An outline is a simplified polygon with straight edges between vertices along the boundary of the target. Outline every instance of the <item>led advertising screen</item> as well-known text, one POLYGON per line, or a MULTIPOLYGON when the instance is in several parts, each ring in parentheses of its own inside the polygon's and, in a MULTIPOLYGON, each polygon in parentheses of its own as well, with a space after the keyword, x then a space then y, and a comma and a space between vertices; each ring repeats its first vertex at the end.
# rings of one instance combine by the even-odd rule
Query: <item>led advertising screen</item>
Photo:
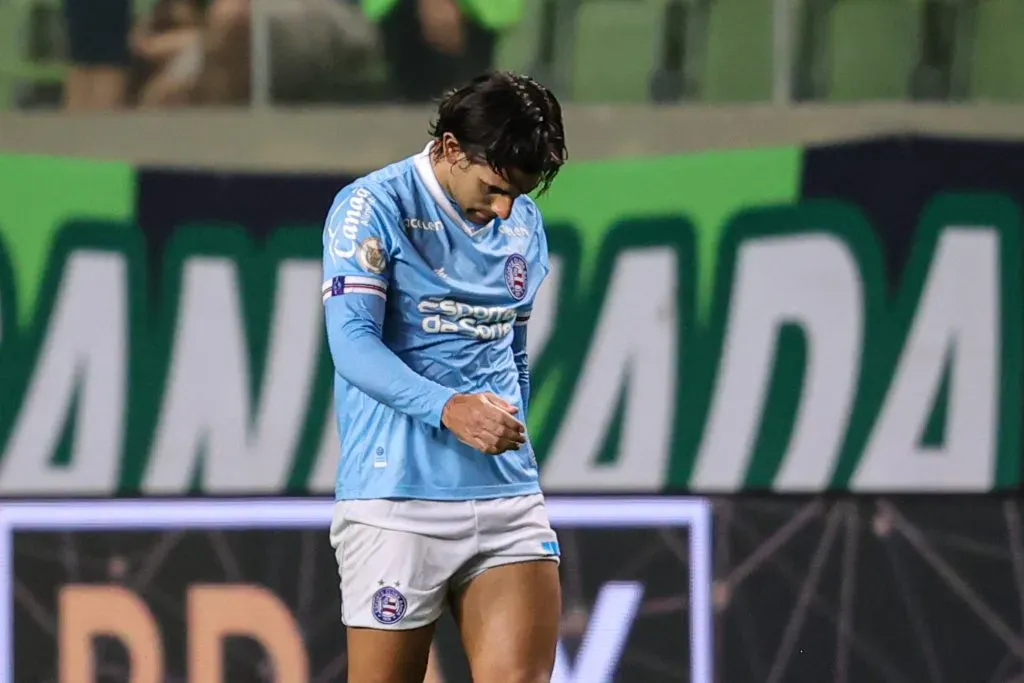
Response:
MULTIPOLYGON (((0 683, 171 683, 332 683, 345 677, 345 638, 340 620, 337 568, 327 535, 333 504, 330 500, 243 499, 193 500, 50 502, 0 504, 0 683)), ((547 506, 561 543, 564 614, 554 680, 560 683, 711 681, 710 551, 710 506, 704 500, 675 498, 550 498, 547 506)), ((427 683, 469 683, 468 669, 450 618, 439 625, 427 683)))

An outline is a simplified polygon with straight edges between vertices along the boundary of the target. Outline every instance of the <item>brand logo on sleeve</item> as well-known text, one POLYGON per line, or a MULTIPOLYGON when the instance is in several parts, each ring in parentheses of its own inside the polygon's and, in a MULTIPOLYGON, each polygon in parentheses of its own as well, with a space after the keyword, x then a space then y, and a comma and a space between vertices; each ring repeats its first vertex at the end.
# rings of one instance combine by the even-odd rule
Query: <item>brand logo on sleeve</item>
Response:
POLYGON ((350 259, 356 254, 357 246, 356 242, 360 226, 368 226, 374 201, 369 191, 364 188, 356 188, 351 195, 334 209, 328 223, 328 241, 330 254, 335 263, 339 260, 350 259))

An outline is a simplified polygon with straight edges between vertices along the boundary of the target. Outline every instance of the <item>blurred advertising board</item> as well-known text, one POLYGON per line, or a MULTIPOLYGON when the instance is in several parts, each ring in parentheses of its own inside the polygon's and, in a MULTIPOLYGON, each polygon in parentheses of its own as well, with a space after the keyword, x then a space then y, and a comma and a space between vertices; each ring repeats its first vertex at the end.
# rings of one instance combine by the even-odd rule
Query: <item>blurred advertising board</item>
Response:
MULTIPOLYGON (((744 495, 719 498, 712 501, 697 499, 551 498, 550 510, 559 534, 565 607, 556 683, 823 683, 950 681, 1016 681, 1024 672, 1024 643, 1018 634, 1024 607, 1024 503, 1012 496, 801 497, 744 495)), ((331 501, 310 498, 20 502, 0 505, 0 683, 328 683, 345 677, 345 647, 339 612, 336 566, 326 537, 331 501)), ((446 617, 439 625, 429 683, 469 683, 468 670, 453 623, 446 617)))
MULTIPOLYGON (((337 568, 327 537, 333 503, 327 499, 300 499, 255 499, 20 502, 0 505, 0 683, 52 682, 57 683, 250 683, 326 683, 344 679, 346 642, 340 621, 337 568)), ((610 683, 614 681, 712 681, 711 602, 711 510, 708 501, 667 497, 594 499, 551 497, 547 506, 561 544, 565 620, 554 680, 558 683, 610 683)), ((453 624, 446 620, 438 631, 429 683, 469 683, 468 669, 453 624)))
MULTIPOLYGON (((534 390, 530 419, 546 489, 552 493, 911 492, 981 492, 1018 489, 1021 474, 1022 288, 1021 207, 1024 202, 1024 144, 902 137, 819 147, 787 147, 571 164, 543 200, 553 267, 530 324, 534 390)), ((330 402, 331 365, 324 341, 319 297, 321 225, 333 195, 351 177, 295 174, 237 174, 132 167, 116 163, 6 156, 0 164, 0 495, 317 495, 331 492, 338 449, 330 402)))
POLYGON ((917 683, 925 681, 1011 683, 1024 677, 1024 643, 1019 632, 1024 610, 1024 503, 1016 496, 853 496, 843 497, 733 496, 715 500, 715 673, 720 683, 917 683))

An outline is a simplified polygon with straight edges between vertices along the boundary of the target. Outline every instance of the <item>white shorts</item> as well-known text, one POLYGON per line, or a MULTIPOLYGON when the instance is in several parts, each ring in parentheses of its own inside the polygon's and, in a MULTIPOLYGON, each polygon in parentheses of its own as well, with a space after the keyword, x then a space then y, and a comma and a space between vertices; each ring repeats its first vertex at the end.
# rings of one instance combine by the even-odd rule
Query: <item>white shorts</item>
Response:
POLYGON ((533 560, 558 561, 559 555, 556 533, 551 529, 542 494, 506 498, 447 502, 418 500, 345 500, 336 502, 330 536, 339 568, 343 624, 352 627, 401 630, 417 628, 433 623, 441 616, 450 595, 462 589, 470 580, 492 567, 533 560))

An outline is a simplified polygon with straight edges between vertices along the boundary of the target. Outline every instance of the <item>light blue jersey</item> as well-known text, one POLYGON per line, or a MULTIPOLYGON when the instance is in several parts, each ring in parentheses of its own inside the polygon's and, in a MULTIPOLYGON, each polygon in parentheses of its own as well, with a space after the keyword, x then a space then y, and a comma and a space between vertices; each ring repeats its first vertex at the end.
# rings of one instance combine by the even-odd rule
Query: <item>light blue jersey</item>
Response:
POLYGON ((324 298, 328 337, 335 366, 335 404, 341 448, 336 487, 336 499, 406 498, 455 501, 539 493, 538 469, 531 444, 496 456, 483 453, 461 442, 441 424, 441 410, 453 394, 491 392, 521 409, 516 418, 525 421, 529 390, 524 328, 537 292, 549 269, 546 239, 539 210, 528 196, 517 197, 509 218, 478 227, 465 219, 433 175, 428 149, 362 178, 338 192, 328 216, 323 236, 324 298))

